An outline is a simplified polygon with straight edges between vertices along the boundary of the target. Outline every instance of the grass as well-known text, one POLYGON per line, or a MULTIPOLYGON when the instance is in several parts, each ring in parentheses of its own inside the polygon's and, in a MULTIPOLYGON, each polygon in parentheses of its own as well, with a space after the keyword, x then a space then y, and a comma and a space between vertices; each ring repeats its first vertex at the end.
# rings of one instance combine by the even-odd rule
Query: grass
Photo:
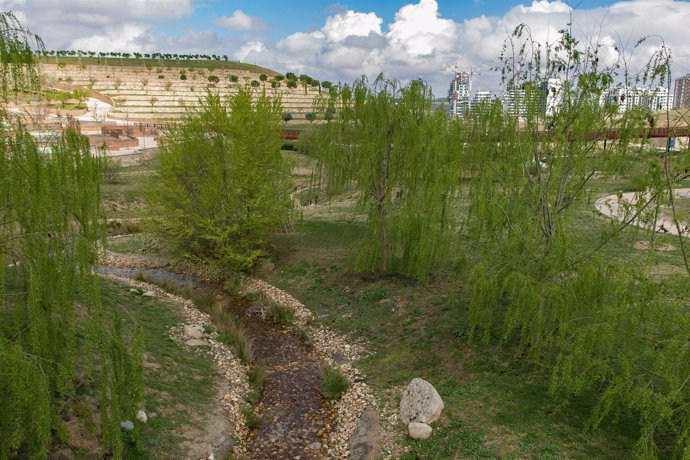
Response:
POLYGON ((291 325, 294 317, 294 310, 288 307, 286 307, 272 301, 268 310, 268 315, 272 321, 281 325, 286 326, 291 325))
POLYGON ((181 348, 169 337, 168 330, 180 321, 174 307, 155 298, 147 298, 130 294, 128 287, 108 280, 103 280, 100 286, 106 308, 124 308, 143 328, 146 354, 144 407, 149 417, 148 423, 141 425, 140 438, 143 450, 137 450, 131 443, 126 454, 127 459, 145 459, 149 458, 170 459, 181 458, 186 452, 182 444, 183 439, 179 433, 183 426, 203 427, 204 416, 212 407, 216 381, 219 377, 210 359, 200 359, 198 354, 181 348))
POLYGON ((235 318, 230 312, 228 307, 224 301, 214 303, 210 312, 212 320, 219 333, 218 340, 230 346, 241 361, 246 364, 253 360, 253 350, 252 343, 245 329, 235 318))
MULTIPOLYGON (((626 458, 637 436, 634 421, 623 419, 618 423, 607 422, 598 431, 590 432, 584 430, 593 402, 585 398, 561 409, 549 396, 548 376, 539 370, 515 360, 510 350, 486 344, 467 342, 468 322, 463 294, 441 276, 425 286, 401 277, 364 277, 347 272, 351 246, 362 235, 363 225, 355 221, 304 218, 294 234, 273 236, 276 269, 267 279, 300 299, 314 311, 317 323, 366 341, 370 354, 356 364, 372 379, 371 384, 384 399, 397 394, 414 376, 425 378, 435 385, 446 403, 446 409, 431 439, 424 441, 405 441, 411 452, 409 458, 444 458, 486 456, 502 458, 553 458, 562 457, 599 458, 626 458)), ((678 252, 649 254, 631 250, 632 243, 647 236, 637 229, 632 229, 603 250, 607 257, 641 261, 653 256, 659 265, 679 266, 678 252)), ((611 224, 584 205, 578 212, 578 223, 593 242, 599 227, 611 224)), ((665 277, 664 288, 671 295, 681 296, 687 287, 687 275, 665 277)), ((674 243, 674 238, 658 234, 659 241, 674 243)))
POLYGON ((336 369, 329 367, 324 367, 322 370, 322 376, 321 391, 324 397, 329 400, 339 400, 349 389, 349 382, 347 378, 336 369))
POLYGON ((266 370, 264 364, 256 364, 248 371, 248 378, 250 387, 250 391, 247 397, 247 402, 254 406, 259 402, 262 396, 266 378, 266 370))
POLYGON ((263 421, 261 417, 255 413, 253 409, 249 407, 244 407, 240 409, 242 414, 245 416, 246 424, 247 429, 252 430, 260 428, 263 424, 263 421))

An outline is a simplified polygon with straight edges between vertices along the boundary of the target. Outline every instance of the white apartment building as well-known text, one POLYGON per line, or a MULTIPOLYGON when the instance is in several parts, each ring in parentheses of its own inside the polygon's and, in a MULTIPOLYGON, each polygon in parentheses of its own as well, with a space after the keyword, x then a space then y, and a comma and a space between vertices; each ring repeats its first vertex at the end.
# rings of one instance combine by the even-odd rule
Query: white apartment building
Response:
POLYGON ((669 110, 673 108, 674 95, 667 90, 667 88, 659 86, 655 88, 642 88, 638 87, 622 88, 618 88, 606 91, 601 95, 600 102, 602 105, 608 103, 618 107, 618 112, 621 113, 634 107, 642 107, 654 112, 669 110))
POLYGON ((451 82, 448 95, 448 112, 450 117, 464 117, 468 112, 470 108, 471 76, 465 72, 460 72, 454 71, 454 77, 451 82))

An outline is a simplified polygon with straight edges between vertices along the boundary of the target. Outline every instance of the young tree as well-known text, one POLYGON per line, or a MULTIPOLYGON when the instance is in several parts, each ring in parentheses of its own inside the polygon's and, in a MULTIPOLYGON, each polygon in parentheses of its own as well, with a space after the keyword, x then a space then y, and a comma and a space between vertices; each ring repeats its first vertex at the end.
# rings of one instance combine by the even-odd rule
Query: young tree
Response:
POLYGON ((242 88, 225 103, 216 95, 208 94, 200 111, 187 117, 184 122, 169 129, 168 135, 170 142, 161 148, 159 178, 149 197, 160 215, 159 228, 181 255, 233 271, 249 269, 258 257, 265 253, 265 237, 267 232, 277 228, 290 218, 291 202, 289 194, 291 189, 289 166, 280 154, 281 139, 280 134, 281 107, 279 100, 271 101, 263 94, 254 99, 249 89, 242 88))
MULTIPOLYGON (((2 110, 0 119, 0 300, 0 459, 17 455, 30 458, 46 458, 53 434, 64 432, 62 417, 83 393, 100 396, 100 432, 104 455, 122 458, 121 419, 133 419, 143 395, 143 374, 141 332, 136 326, 130 340, 125 339, 117 312, 107 311, 101 305, 98 279, 94 273, 97 258, 97 244, 103 237, 103 219, 100 201, 101 161, 91 155, 88 139, 70 127, 50 146, 50 154, 41 148, 23 125, 2 110)), ((5 96, 7 90, 36 89, 37 80, 32 50, 41 41, 27 32, 11 13, 0 13, 0 86, 5 96)))
POLYGON ((462 145, 445 114, 431 110, 432 95, 429 87, 420 81, 414 81, 402 89, 396 82, 379 77, 370 87, 364 78, 356 81, 352 88, 345 86, 339 95, 340 118, 318 128, 310 140, 311 151, 317 153, 319 173, 330 195, 351 187, 359 192, 359 208, 367 213, 367 234, 363 239, 353 267, 364 271, 399 272, 425 280, 433 268, 443 261, 447 251, 454 221, 450 213, 450 202, 459 184, 459 172, 452 167, 457 148, 462 145))
POLYGON ((283 112, 281 117, 284 123, 287 125, 287 123, 293 119, 293 116, 291 112, 283 112))
POLYGON ((307 112, 305 115, 305 117, 310 124, 314 122, 317 118, 317 114, 314 112, 307 112))

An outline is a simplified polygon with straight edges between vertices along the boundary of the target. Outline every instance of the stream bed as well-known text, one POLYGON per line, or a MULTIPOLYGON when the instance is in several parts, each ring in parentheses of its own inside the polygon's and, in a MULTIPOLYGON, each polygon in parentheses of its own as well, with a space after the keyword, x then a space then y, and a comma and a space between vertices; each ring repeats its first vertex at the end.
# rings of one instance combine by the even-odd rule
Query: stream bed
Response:
POLYGON ((253 411, 263 420, 260 427, 251 431, 247 439, 242 440, 248 451, 248 459, 312 459, 323 458, 326 451, 326 441, 335 426, 336 407, 324 398, 321 392, 321 361, 287 328, 262 318, 261 309, 252 301, 231 296, 217 286, 188 276, 156 268, 137 269, 102 266, 98 271, 103 274, 135 279, 142 275, 160 285, 172 285, 179 288, 214 292, 223 302, 246 331, 252 343, 253 355, 251 365, 265 367, 266 375, 262 397, 253 411))

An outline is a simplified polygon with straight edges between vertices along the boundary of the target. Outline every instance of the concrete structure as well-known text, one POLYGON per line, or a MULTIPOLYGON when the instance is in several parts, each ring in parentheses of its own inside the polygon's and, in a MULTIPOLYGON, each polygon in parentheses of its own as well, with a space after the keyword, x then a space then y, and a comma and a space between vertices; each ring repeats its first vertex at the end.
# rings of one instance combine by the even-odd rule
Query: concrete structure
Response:
POLYGON ((683 77, 676 79, 674 89, 674 103, 673 107, 681 109, 684 108, 690 108, 690 72, 683 77))
POLYGON ((641 107, 654 112, 669 110, 673 107, 674 96, 664 87, 659 86, 655 88, 647 88, 633 87, 612 89, 604 92, 601 97, 600 104, 608 103, 618 107, 618 112, 624 112, 634 107, 641 107))
POLYGON ((547 117, 555 115, 563 104, 563 81, 559 78, 552 78, 542 83, 541 88, 544 93, 544 96, 542 102, 542 109, 547 117))
POLYGON ((454 73, 454 77, 450 85, 448 96, 448 112, 450 117, 464 117, 468 112, 470 108, 471 75, 465 72, 458 72, 456 68, 454 73))
POLYGON ((510 89, 503 95, 502 100, 503 105, 506 112, 514 116, 523 116, 527 115, 527 107, 526 94, 525 90, 519 89, 510 89))

